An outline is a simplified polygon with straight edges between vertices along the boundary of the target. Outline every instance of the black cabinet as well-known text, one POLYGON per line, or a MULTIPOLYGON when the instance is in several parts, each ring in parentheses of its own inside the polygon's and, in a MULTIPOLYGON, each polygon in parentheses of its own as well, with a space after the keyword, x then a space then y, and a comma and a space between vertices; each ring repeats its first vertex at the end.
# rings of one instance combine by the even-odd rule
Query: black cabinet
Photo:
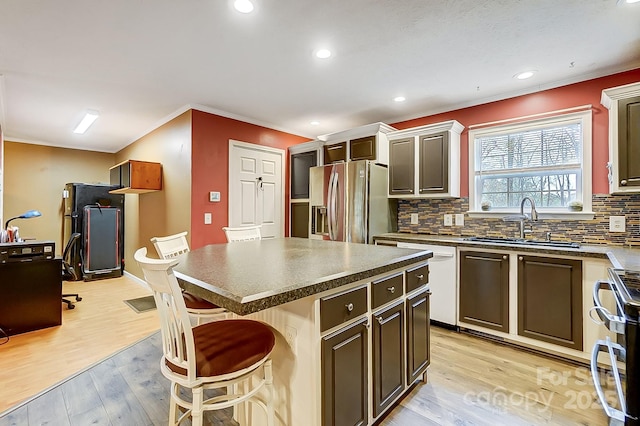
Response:
POLYGON ((509 329, 509 258, 507 254, 460 251, 460 265, 459 290, 460 294, 459 319, 463 322, 489 328, 507 333, 509 329))
POLYGON ((321 343, 322 361, 322 425, 327 426, 345 426, 366 425, 368 421, 368 349, 368 338, 367 319, 363 319, 351 326, 323 338, 321 343))
POLYGON ((378 313, 374 313, 372 322, 373 344, 372 350, 373 368, 373 404, 374 417, 376 417, 389 406, 404 389, 405 379, 404 332, 404 303, 401 302, 378 313))
POLYGON ((407 299, 406 306, 407 330, 407 378, 409 385, 417 380, 426 370, 430 363, 430 329, 429 325, 430 317, 430 291, 427 290, 407 299))
POLYGON ((389 195, 414 194, 414 174, 415 164, 414 160, 415 156, 414 151, 414 137, 389 141, 390 152, 389 171, 389 195))
POLYGON ((357 139, 350 140, 349 142, 350 160, 354 161, 361 160, 376 160, 376 141, 377 139, 375 135, 371 136, 357 139))
POLYGON ((527 337, 579 350, 583 350, 582 287, 582 264, 581 260, 562 259, 519 255, 518 260, 518 334, 527 337))
POLYGON ((418 163, 419 171, 419 183, 418 194, 431 194, 444 193, 448 192, 448 172, 449 162, 448 131, 442 133, 424 136, 419 136, 419 159, 418 163))
POLYGON ((636 97, 618 100, 618 151, 619 183, 620 187, 640 187, 640 96, 636 97))
POLYGON ((294 154, 291 155, 291 199, 309 199, 309 168, 317 166, 317 151, 312 151, 310 152, 306 152, 294 154))

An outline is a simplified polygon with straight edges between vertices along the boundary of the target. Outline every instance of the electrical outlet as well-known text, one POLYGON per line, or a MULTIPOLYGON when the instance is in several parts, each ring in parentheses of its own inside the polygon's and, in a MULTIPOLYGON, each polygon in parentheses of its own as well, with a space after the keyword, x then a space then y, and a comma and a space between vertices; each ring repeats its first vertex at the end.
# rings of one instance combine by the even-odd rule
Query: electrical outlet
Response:
POLYGON ((285 327, 285 339, 289 345, 293 353, 296 354, 296 344, 297 330, 293 327, 288 325, 286 326, 285 327))
POLYGON ((212 223, 212 214, 210 213, 204 213, 204 224, 207 225, 212 223))
POLYGON ((444 226, 453 226, 453 215, 451 214, 444 214, 444 226))
POLYGON ((612 232, 625 232, 625 216, 610 216, 609 225, 609 231, 612 232))
POLYGON ((455 214, 455 226, 464 226, 464 214, 455 214))
POLYGON ((419 220, 418 215, 417 213, 411 213, 411 219, 410 223, 413 225, 419 224, 419 220))

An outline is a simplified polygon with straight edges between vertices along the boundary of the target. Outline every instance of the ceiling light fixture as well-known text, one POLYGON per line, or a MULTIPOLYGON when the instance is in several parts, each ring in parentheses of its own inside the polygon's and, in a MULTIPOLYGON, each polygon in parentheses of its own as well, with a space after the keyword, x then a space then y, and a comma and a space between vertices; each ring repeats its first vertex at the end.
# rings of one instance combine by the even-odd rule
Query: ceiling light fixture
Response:
POLYGON ((329 58, 332 54, 330 50, 326 49, 320 49, 316 51, 315 55, 317 58, 324 59, 329 58))
POLYGON ((396 102, 403 102, 407 99, 403 96, 398 96, 393 99, 396 102))
POLYGON ((84 134, 87 130, 99 116, 99 112, 90 110, 86 112, 84 117, 81 121, 73 131, 74 133, 79 134, 84 134))
POLYGON ((314 126, 316 126, 320 124, 320 122, 318 121, 314 121, 316 120, 310 122, 310 124, 314 126))
POLYGON ((616 5, 631 4, 640 2, 640 0, 618 0, 616 5))
POLYGON ((531 70, 533 71, 527 71, 519 73, 515 75, 514 74, 514 78, 521 80, 527 79, 532 77, 535 73, 535 71, 531 70))
POLYGON ((234 7, 238 12, 245 13, 249 13, 253 11, 254 7, 253 3, 249 0, 235 0, 234 3, 234 7))

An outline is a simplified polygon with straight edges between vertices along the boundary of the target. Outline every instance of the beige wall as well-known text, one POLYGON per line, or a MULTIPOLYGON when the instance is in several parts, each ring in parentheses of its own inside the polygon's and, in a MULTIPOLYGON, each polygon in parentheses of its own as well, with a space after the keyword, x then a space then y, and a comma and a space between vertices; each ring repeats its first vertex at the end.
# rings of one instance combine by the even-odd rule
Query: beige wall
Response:
POLYGON ((141 278, 141 272, 132 255, 138 248, 146 246, 150 254, 155 255, 155 250, 149 240, 152 236, 162 236, 190 230, 191 200, 191 111, 187 111, 169 122, 163 125, 116 153, 114 164, 127 160, 138 160, 162 163, 163 177, 163 190, 142 194, 125 194, 125 270, 141 278))
POLYGON ((109 183, 109 167, 114 164, 115 154, 52 147, 5 141, 4 146, 4 192, 3 215, 5 221, 10 218, 22 214, 27 210, 36 209, 42 213, 41 217, 30 219, 17 219, 11 224, 19 227, 21 238, 36 238, 40 240, 52 240, 56 242, 56 253, 61 254, 63 247, 62 235, 63 219, 63 204, 62 193, 65 184, 71 182, 94 183, 109 183))

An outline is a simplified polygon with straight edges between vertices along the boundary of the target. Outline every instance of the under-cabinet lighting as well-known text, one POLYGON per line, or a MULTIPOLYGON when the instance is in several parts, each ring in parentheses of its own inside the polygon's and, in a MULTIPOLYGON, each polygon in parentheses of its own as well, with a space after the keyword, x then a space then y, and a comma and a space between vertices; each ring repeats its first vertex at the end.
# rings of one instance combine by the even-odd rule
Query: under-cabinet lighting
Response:
POLYGON ((234 4, 234 8, 238 11, 242 13, 249 13, 253 11, 254 10, 254 6, 251 1, 247 0, 235 0, 234 4))
POLYGON ((87 130, 99 116, 99 113, 96 111, 87 111, 84 117, 81 121, 76 127, 73 132, 77 134, 84 134, 87 130))

